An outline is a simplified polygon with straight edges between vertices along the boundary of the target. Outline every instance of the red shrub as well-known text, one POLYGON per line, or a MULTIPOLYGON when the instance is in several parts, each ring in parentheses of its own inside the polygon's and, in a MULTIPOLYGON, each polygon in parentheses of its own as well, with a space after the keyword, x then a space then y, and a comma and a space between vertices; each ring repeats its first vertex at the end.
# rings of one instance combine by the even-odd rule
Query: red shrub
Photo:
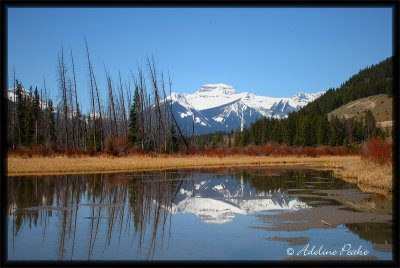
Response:
POLYGON ((86 153, 78 149, 70 149, 66 151, 65 150, 64 154, 69 157, 81 157, 85 155, 86 153))
POLYGON ((372 138, 371 138, 364 144, 362 152, 362 157, 364 158, 380 164, 388 164, 392 162, 392 143, 390 142, 386 142, 379 137, 374 137, 372 138))
POLYGON ((126 154, 129 146, 128 147, 128 142, 126 138, 124 137, 114 137, 112 138, 108 138, 106 141, 106 152, 112 155, 117 156, 123 155, 126 154))
POLYGON ((201 152, 201 154, 205 156, 215 156, 222 157, 227 156, 227 152, 223 150, 217 149, 206 149, 201 152))
POLYGON ((8 151, 8 155, 23 157, 42 156, 54 156, 56 153, 51 147, 43 145, 30 145, 29 148, 23 146, 19 146, 14 149, 11 149, 8 151))

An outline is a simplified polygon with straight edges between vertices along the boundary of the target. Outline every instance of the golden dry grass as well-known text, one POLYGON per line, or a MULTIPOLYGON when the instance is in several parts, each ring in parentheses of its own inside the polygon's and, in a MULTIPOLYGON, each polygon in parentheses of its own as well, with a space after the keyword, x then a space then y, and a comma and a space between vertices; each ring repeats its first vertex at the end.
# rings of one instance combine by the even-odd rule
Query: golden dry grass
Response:
POLYGON ((248 156, 234 156, 220 157, 198 156, 167 156, 163 155, 158 157, 142 156, 112 157, 113 156, 97 156, 93 157, 85 156, 74 158, 64 156, 46 157, 35 157, 27 158, 15 156, 10 156, 7 158, 8 176, 31 175, 48 175, 65 174, 88 173, 107 173, 152 170, 158 170, 180 168, 202 168, 236 166, 277 166, 290 168, 295 167, 301 167, 318 169, 333 170, 336 175, 348 181, 358 184, 363 190, 368 192, 391 193, 392 189, 392 170, 391 166, 383 166, 363 160, 358 156, 335 156, 307 157, 281 156, 283 157, 258 156, 254 157, 248 156))

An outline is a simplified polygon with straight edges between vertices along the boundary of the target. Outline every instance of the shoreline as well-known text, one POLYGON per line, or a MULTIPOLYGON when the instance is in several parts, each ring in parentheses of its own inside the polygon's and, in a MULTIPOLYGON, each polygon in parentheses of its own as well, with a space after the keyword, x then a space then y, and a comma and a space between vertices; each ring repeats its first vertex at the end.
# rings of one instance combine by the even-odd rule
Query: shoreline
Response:
POLYGON ((38 156, 28 157, 12 156, 6 157, 7 165, 7 176, 11 177, 16 176, 64 175, 66 174, 103 173, 113 173, 134 172, 158 170, 183 169, 198 169, 224 167, 274 167, 278 166, 281 168, 305 168, 321 170, 332 170, 336 176, 351 183, 356 183, 362 191, 382 194, 386 196, 391 195, 392 189, 392 166, 379 165, 370 161, 362 160, 360 156, 322 156, 318 157, 294 156, 281 156, 277 157, 267 156, 227 156, 223 157, 211 156, 168 156, 164 155, 154 156, 148 156, 134 155, 123 157, 101 156, 90 156, 70 157, 64 156, 44 157, 38 156))

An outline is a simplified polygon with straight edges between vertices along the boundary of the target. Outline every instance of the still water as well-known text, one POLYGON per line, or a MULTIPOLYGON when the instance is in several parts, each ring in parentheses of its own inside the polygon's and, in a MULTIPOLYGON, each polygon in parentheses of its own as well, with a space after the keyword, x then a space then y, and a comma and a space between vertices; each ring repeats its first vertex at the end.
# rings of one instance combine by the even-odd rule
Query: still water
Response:
POLYGON ((382 197, 361 193, 357 187, 334 177, 327 171, 299 170, 279 170, 263 168, 231 168, 207 171, 185 170, 123 174, 98 174, 28 177, 8 177, 8 222, 8 260, 282 260, 300 258, 308 260, 314 258, 369 259, 392 260, 392 235, 391 202, 382 197), (368 218, 347 219, 344 223, 337 224, 316 220, 309 226, 311 219, 300 216, 315 211, 325 211, 325 208, 345 212, 347 216, 362 214, 368 218))

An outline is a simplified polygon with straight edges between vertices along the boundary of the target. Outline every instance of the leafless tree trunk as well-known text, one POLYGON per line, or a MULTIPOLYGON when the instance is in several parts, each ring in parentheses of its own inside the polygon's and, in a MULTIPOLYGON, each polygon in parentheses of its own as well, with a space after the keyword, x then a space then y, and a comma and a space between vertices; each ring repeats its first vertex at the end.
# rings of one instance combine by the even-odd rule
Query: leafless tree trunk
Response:
POLYGON ((99 121, 100 135, 100 139, 101 151, 105 150, 104 149, 103 140, 103 133, 104 129, 103 126, 103 122, 102 111, 100 103, 99 93, 95 77, 93 70, 92 68, 92 75, 95 87, 95 91, 97 96, 97 100, 99 113, 99 121))
POLYGON ((109 98, 108 104, 109 103, 110 110, 110 114, 112 112, 113 119, 112 121, 110 116, 111 125, 111 129, 113 130, 111 134, 112 137, 117 137, 118 135, 118 125, 117 118, 116 114, 114 101, 114 97, 111 79, 109 74, 106 70, 107 85, 109 98))
POLYGON ((166 101, 166 97, 165 88, 164 77, 162 73, 161 76, 162 85, 163 95, 163 117, 162 115, 163 121, 162 123, 164 131, 163 134, 164 148, 164 152, 167 152, 167 146, 168 140, 172 141, 171 136, 171 129, 168 128, 169 123, 168 125, 169 120, 167 112, 168 105, 166 101))
POLYGON ((72 124, 72 144, 72 148, 76 148, 75 128, 75 118, 74 114, 75 110, 74 109, 72 88, 72 84, 71 80, 68 80, 68 93, 70 109, 70 115, 69 117, 72 124))
MULTIPOLYGON (((170 111, 171 116, 175 124, 182 139, 185 144, 186 148, 188 149, 190 146, 182 132, 179 126, 173 113, 172 106, 172 101, 171 99, 170 111)), ((169 77, 169 83, 170 95, 171 97, 172 86, 172 82, 169 77)))
POLYGON ((75 69, 74 60, 71 46, 70 48, 71 60, 72 64, 72 68, 74 84, 75 101, 76 115, 74 121, 73 119, 74 125, 74 133, 75 131, 75 127, 77 127, 77 147, 80 148, 80 134, 81 130, 80 119, 80 114, 78 101, 77 90, 77 86, 75 69))
POLYGON ((13 123, 12 130, 13 128, 12 137, 13 135, 12 142, 12 146, 13 150, 15 148, 16 126, 16 105, 17 107, 16 98, 16 79, 15 68, 14 66, 13 77, 13 96, 14 100, 13 104, 13 117, 12 121, 13 123))
MULTIPOLYGON (((46 109, 46 113, 44 114, 44 118, 43 122, 44 124, 43 128, 47 130, 49 129, 49 116, 48 116, 50 112, 49 110, 48 103, 48 99, 46 83, 44 76, 43 79, 43 84, 45 95, 44 97, 46 109)), ((50 141, 50 135, 49 131, 45 131, 44 134, 44 138, 45 142, 50 141)))
POLYGON ((160 105, 160 99, 158 87, 157 74, 155 68, 154 58, 151 62, 149 58, 147 58, 147 61, 151 77, 153 90, 154 97, 155 113, 156 111, 155 117, 156 121, 155 122, 155 127, 157 130, 157 134, 156 132, 154 136, 155 138, 155 150, 161 150, 161 144, 162 142, 161 137, 161 133, 165 133, 164 132, 162 121, 162 115, 160 105))
POLYGON ((131 91, 130 93, 131 88, 130 86, 130 82, 128 79, 128 85, 125 81, 125 88, 127 96, 128 106, 128 110, 131 106, 132 104, 131 91))
MULTIPOLYGON (((96 108, 94 98, 94 86, 92 72, 92 67, 90 59, 88 46, 87 43, 86 37, 85 36, 85 41, 87 53, 88 65, 89 70, 90 86, 91 107, 91 108, 93 115, 93 120, 92 122, 94 131, 93 132, 93 143, 95 151, 97 149, 96 142, 96 108)), ((89 120, 91 116, 89 112, 89 120)))
POLYGON ((119 71, 119 79, 120 85, 119 90, 120 88, 119 96, 120 94, 120 100, 122 112, 122 120, 123 132, 123 136, 126 137, 127 135, 127 123, 126 116, 125 101, 123 91, 123 89, 121 77, 121 73, 119 71))
POLYGON ((65 150, 67 150, 69 146, 68 125, 68 102, 67 95, 66 74, 66 67, 64 62, 63 47, 61 50, 61 56, 59 53, 58 64, 58 76, 59 84, 60 96, 61 94, 64 115, 65 125, 65 147, 64 145, 65 150))
MULTIPOLYGON (((146 99, 147 91, 145 86, 145 82, 142 70, 140 68, 139 70, 139 88, 140 104, 139 108, 140 114, 139 116, 140 120, 140 126, 142 129, 141 137, 142 149, 144 149, 145 135, 146 135, 145 131, 146 131, 145 127, 146 113, 145 115, 146 107, 146 99)), ((150 113, 148 114, 149 118, 149 126, 148 124, 149 128, 151 124, 151 115, 150 113)))

